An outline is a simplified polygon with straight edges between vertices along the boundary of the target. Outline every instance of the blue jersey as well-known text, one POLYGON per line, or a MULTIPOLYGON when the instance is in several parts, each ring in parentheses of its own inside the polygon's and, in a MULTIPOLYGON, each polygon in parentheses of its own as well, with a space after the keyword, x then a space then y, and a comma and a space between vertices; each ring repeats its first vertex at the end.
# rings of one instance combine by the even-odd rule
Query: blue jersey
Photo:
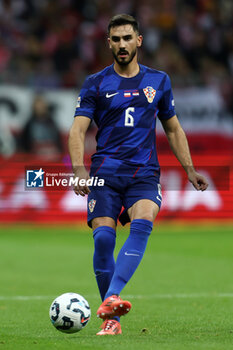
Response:
POLYGON ((171 118, 175 115, 174 104, 170 80, 166 73, 140 65, 140 70, 138 74, 131 78, 126 78, 119 75, 115 72, 113 65, 112 65, 93 75, 87 77, 78 97, 78 102, 76 107, 75 116, 85 116, 95 121, 98 131, 96 136, 97 146, 96 152, 92 157, 91 175, 113 175, 120 176, 124 175, 133 177, 155 175, 159 176, 160 171, 156 148, 156 138, 155 131, 157 118, 164 120, 171 118))

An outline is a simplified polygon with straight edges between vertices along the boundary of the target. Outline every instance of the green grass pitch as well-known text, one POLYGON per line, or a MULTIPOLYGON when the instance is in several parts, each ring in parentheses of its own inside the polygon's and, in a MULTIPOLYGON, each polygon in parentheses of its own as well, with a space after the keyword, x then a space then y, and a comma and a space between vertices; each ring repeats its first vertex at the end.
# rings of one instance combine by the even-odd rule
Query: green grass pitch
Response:
MULTIPOLYGON (((128 298, 132 303, 132 309, 128 315, 122 318, 122 336, 96 337, 96 333, 99 329, 101 322, 95 315, 100 302, 92 266, 93 243, 91 231, 85 226, 35 226, 31 225, 0 226, 0 243, 0 349, 15 350, 21 349, 40 350, 54 349, 59 350, 87 349, 102 350, 138 350, 228 350, 233 349, 233 225, 165 225, 160 223, 155 225, 144 257, 141 264, 133 277, 121 294, 123 298, 128 298), (83 295, 90 303, 92 314, 89 324, 81 332, 69 335, 57 331, 50 322, 48 314, 50 305, 55 297, 69 290, 83 295)), ((117 239, 117 252, 127 236, 128 226, 125 230, 119 229, 117 239)))

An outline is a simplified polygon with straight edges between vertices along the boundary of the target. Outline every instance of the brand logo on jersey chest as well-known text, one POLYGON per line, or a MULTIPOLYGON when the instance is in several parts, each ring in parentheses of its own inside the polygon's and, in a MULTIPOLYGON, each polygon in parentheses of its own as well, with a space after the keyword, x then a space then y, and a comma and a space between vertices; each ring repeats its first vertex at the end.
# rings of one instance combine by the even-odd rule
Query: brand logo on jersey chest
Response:
POLYGON ((106 98, 110 98, 120 93, 118 92, 114 92, 116 93, 106 93, 106 98))
POLYGON ((154 87, 148 86, 147 87, 143 89, 143 91, 149 103, 152 103, 156 94, 156 90, 154 89, 152 88, 154 87))

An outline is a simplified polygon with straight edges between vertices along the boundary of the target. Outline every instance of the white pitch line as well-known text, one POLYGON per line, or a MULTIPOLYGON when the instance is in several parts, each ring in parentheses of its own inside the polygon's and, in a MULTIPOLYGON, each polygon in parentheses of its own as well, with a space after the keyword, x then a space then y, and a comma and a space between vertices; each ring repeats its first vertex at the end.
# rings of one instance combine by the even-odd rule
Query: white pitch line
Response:
POLYGON ((52 298, 56 298, 52 296, 23 296, 17 295, 19 296, 0 296, 0 301, 3 300, 25 301, 34 300, 47 300, 52 298))
MULTIPOLYGON (((233 298, 233 293, 182 293, 178 293, 176 294, 162 294, 140 295, 124 295, 123 298, 130 299, 179 299, 212 298, 233 298)), ((51 296, 46 295, 36 296, 24 296, 20 295, 14 296, 1 296, 0 294, 0 301, 8 300, 17 301, 43 300, 53 300, 57 297, 55 295, 51 296)), ((99 294, 93 294, 91 295, 85 294, 85 298, 99 298, 99 294)))
POLYGON ((142 295, 126 295, 125 298, 140 299, 178 299, 201 298, 222 298, 226 297, 229 298, 233 298, 233 293, 187 293, 179 293, 175 294, 162 294, 142 295))

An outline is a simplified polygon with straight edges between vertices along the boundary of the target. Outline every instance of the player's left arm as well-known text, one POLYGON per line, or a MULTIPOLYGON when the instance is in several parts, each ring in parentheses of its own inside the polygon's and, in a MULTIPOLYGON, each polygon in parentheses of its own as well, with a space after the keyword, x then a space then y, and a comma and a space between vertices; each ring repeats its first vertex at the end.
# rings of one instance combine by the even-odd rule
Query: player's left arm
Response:
POLYGON ((173 152, 185 170, 187 174, 189 181, 192 183, 196 190, 200 190, 203 191, 207 189, 208 185, 207 179, 203 176, 201 174, 197 173, 194 167, 191 156, 187 139, 183 129, 180 124, 178 119, 176 115, 171 118, 163 120, 161 120, 164 129, 169 142, 169 144, 173 152))

